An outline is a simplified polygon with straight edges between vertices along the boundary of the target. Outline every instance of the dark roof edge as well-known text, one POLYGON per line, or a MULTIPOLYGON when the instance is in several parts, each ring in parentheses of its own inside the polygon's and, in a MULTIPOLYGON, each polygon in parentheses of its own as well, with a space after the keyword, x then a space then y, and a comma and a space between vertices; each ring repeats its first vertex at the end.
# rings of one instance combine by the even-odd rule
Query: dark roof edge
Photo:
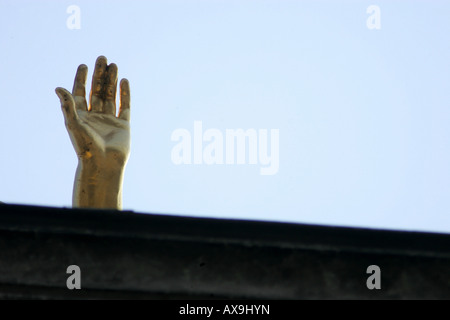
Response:
POLYGON ((209 243, 225 243, 248 246, 273 246, 279 248, 342 251, 350 251, 366 253, 387 253, 414 256, 450 258, 450 234, 358 228, 350 227, 324 226, 278 222, 186 217, 156 214, 145 214, 128 211, 62 208, 22 205, 0 204, 0 230, 7 231, 54 233, 104 237, 116 237, 171 240, 176 241, 189 241, 209 243))

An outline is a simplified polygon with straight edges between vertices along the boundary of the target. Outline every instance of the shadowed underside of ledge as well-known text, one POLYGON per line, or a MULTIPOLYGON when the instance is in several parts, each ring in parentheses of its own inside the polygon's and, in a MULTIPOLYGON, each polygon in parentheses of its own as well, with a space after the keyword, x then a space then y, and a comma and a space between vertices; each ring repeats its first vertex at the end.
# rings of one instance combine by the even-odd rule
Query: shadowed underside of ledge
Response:
POLYGON ((53 208, 1 204, 0 209, 0 298, 65 299, 219 299, 227 298, 280 299, 450 299, 450 235, 444 234, 364 229, 253 221, 195 218, 100 210, 53 208), (67 268, 72 264, 81 268, 81 290, 67 290, 67 268), (372 265, 380 266, 381 273, 381 290, 369 290, 366 285, 368 276, 367 268, 372 265))

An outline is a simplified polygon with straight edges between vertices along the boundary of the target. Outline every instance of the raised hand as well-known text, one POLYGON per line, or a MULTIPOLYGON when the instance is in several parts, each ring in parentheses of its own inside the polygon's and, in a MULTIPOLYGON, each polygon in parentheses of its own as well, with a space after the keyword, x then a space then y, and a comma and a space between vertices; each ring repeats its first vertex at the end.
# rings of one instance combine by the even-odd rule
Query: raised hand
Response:
POLYGON ((79 207, 113 208, 118 209, 122 208, 121 197, 123 174, 130 150, 130 92, 128 80, 124 79, 120 82, 120 108, 116 117, 116 92, 118 76, 118 68, 114 63, 108 65, 105 57, 101 56, 97 58, 93 76, 90 97, 88 106, 86 98, 87 65, 79 65, 75 78, 72 94, 63 88, 56 88, 56 92, 60 100, 67 130, 79 160, 75 181, 73 197, 73 205, 79 207))

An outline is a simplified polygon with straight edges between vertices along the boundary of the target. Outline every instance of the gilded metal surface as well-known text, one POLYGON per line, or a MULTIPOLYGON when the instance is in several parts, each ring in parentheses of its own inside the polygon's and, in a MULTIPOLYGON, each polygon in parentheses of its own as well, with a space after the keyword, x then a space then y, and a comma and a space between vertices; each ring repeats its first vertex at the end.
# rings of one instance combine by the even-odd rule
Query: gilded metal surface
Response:
POLYGON ((96 60, 88 106, 85 87, 88 69, 86 65, 80 65, 76 74, 72 94, 65 89, 59 87, 55 90, 60 100, 65 122, 71 141, 78 156, 78 165, 75 178, 73 194, 73 207, 103 208, 122 209, 122 185, 125 166, 129 156, 130 148, 130 90, 128 80, 122 79, 120 83, 120 108, 116 116, 116 92, 118 76, 118 67, 113 63, 107 65, 107 60, 103 55, 96 60))

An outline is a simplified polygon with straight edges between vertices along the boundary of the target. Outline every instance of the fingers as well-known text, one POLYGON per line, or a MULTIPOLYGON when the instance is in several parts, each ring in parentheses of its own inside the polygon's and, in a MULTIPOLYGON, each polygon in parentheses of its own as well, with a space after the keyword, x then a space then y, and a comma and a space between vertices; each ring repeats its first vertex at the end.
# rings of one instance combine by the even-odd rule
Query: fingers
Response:
POLYGON ((127 79, 122 79, 120 83, 120 108, 118 117, 121 119, 128 121, 130 120, 130 88, 129 83, 127 79))
POLYGON ((75 102, 72 96, 66 89, 59 87, 55 89, 55 91, 59 98, 61 103, 61 106, 65 120, 66 125, 70 125, 77 121, 78 117, 75 107, 75 102))
POLYGON ((97 112, 103 112, 103 95, 104 97, 103 88, 105 83, 105 79, 107 72, 106 73, 107 65, 107 59, 103 56, 99 56, 96 61, 92 82, 90 97, 90 111, 97 112))
POLYGON ((86 65, 83 64, 78 67, 74 82, 73 91, 72 89, 72 94, 74 98, 76 107, 77 109, 87 111, 86 93, 86 89, 85 89, 87 77, 88 69, 86 65))
POLYGON ((105 102, 103 110, 104 113, 109 114, 116 115, 116 104, 115 100, 116 96, 117 80, 118 69, 116 64, 113 63, 107 66, 106 75, 106 81, 104 90, 105 102))

